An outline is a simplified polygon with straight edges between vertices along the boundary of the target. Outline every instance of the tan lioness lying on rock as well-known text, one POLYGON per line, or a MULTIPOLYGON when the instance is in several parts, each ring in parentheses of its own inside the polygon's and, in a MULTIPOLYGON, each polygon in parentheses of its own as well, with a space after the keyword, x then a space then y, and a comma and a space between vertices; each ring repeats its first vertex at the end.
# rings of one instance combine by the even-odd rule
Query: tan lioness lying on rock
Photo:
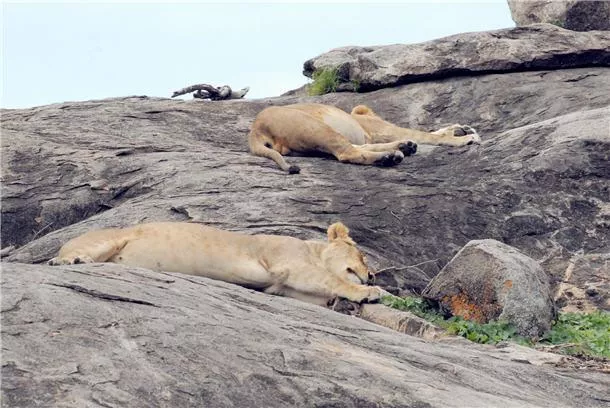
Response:
POLYGON ((301 172, 299 166, 289 166, 282 156, 292 152, 307 153, 321 152, 333 155, 340 161, 356 164, 390 166, 400 163, 404 157, 416 153, 417 143, 438 145, 461 146, 480 142, 480 137, 472 127, 455 124, 431 133, 399 127, 383 120, 365 105, 356 106, 349 114, 334 106, 319 104, 295 104, 293 105, 269 107, 260 112, 254 122, 248 137, 250 149, 253 154, 269 158, 275 161, 281 169, 292 174, 301 172))
POLYGON ((349 230, 341 223, 332 224, 327 230, 328 242, 314 241, 304 241, 293 237, 269 235, 248 235, 226 231, 194 223, 168 222, 142 224, 122 229, 106 229, 88 232, 67 242, 60 250, 58 256, 48 261, 50 265, 102 262, 110 262, 162 271, 176 272, 207 277, 262 291, 269 294, 282 295, 321 305, 325 305, 337 296, 357 302, 378 300, 384 291, 379 287, 365 285, 373 278, 363 255, 349 236, 349 230))

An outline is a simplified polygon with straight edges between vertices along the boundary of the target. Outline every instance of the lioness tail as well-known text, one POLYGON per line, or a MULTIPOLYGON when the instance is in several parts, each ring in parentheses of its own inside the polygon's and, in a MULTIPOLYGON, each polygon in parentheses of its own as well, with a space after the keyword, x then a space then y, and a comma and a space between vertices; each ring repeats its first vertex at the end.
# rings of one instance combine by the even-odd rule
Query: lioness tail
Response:
POLYGON ((267 146, 263 138, 256 132, 253 130, 248 134, 248 139, 251 153, 253 154, 271 159, 277 163, 280 168, 284 171, 286 171, 290 174, 295 174, 300 172, 300 168, 295 165, 289 165, 281 154, 275 150, 267 146))

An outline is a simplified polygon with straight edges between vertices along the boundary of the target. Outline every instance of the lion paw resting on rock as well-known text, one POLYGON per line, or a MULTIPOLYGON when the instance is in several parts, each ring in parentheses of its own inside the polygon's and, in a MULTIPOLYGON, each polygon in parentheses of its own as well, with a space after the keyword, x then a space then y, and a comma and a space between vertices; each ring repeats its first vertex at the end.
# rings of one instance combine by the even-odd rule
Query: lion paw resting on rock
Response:
POLYGON ((326 153, 332 155, 342 162, 369 165, 392 166, 401 162, 405 156, 413 155, 417 150, 417 143, 437 145, 461 146, 480 142, 480 137, 472 127, 457 124, 430 133, 416 130, 399 127, 383 120, 365 105, 356 106, 349 114, 334 106, 319 104, 296 104, 292 105, 269 107, 260 112, 254 122, 248 137, 250 149, 253 154, 269 158, 275 161, 281 169, 292 174, 300 172, 300 167, 288 165, 283 156, 292 152, 307 153, 326 153))
POLYGON ((176 272, 207 277, 262 291, 269 294, 282 295, 325 306, 336 297, 345 298, 355 302, 376 301, 387 292, 376 286, 366 286, 373 276, 368 267, 365 258, 349 235, 349 230, 341 223, 332 224, 327 230, 328 242, 304 240, 286 236, 264 235, 247 235, 218 229, 199 224, 174 222, 160 222, 143 224, 121 229, 105 229, 86 233, 67 242, 60 250, 58 256, 49 261, 49 265, 57 265, 99 262, 110 262, 162 271, 176 272))

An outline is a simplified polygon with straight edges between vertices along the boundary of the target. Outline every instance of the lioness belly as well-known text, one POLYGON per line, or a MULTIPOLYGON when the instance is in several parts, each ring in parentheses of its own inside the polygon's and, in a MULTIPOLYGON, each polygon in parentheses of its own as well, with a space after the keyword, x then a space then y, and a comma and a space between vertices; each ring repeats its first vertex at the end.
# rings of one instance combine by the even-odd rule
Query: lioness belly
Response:
POLYGON ((298 110, 306 113, 319 120, 350 141, 351 144, 360 145, 368 143, 368 135, 358 122, 348 113, 340 109, 333 106, 318 104, 295 104, 284 107, 291 110, 298 110))
POLYGON ((366 133, 357 121, 352 118, 351 115, 337 109, 326 112, 321 117, 324 123, 332 128, 336 132, 348 139, 353 145, 361 145, 367 143, 367 135, 366 133))

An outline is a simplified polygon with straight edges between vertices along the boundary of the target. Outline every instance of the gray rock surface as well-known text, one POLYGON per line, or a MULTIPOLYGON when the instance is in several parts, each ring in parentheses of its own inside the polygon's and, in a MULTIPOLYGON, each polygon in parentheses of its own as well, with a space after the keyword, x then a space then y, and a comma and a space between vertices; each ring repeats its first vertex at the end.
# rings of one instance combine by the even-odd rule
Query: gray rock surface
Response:
POLYGON ((337 89, 352 90, 354 83, 358 84, 358 91, 367 91, 409 83, 457 76, 548 69, 563 69, 587 66, 610 66, 610 32, 601 31, 587 32, 576 32, 564 29, 551 24, 537 24, 528 26, 491 31, 460 34, 417 44, 401 44, 365 47, 353 46, 337 48, 304 62, 304 75, 311 77, 315 70, 330 67, 337 67, 340 82, 347 84, 337 89))
POLYGON ((381 304, 375 304, 365 303, 358 306, 360 308, 358 316, 363 319, 372 322, 399 332, 426 339, 437 339, 447 335, 445 330, 431 323, 426 320, 407 311, 402 311, 391 308, 381 304))
POLYGON ((602 373, 557 369, 551 366, 528 364, 532 353, 515 361, 512 355, 490 346, 467 345, 463 342, 435 343, 408 336, 364 321, 291 299, 262 294, 224 283, 185 275, 156 273, 142 269, 103 264, 52 267, 4 263, 2 277, 2 402, 9 407, 228 407, 462 407, 466 406, 523 407, 605 407, 610 378, 602 373))
POLYGON ((465 245, 428 285, 422 293, 424 297, 438 301, 443 309, 449 311, 453 315, 483 323, 493 320, 507 321, 515 326, 519 334, 531 338, 539 338, 550 329, 555 313, 554 303, 547 276, 538 263, 515 249, 496 240, 474 240, 465 245))
MULTIPOLYGON (((610 69, 600 66, 557 70, 555 53, 538 56, 538 71, 456 77, 365 93, 343 93, 308 99, 297 95, 269 99, 219 102, 183 101, 141 96, 67 103, 1 112, 2 218, 2 286, 3 400, 14 406, 48 406, 48 397, 62 402, 56 406, 200 406, 203 399, 213 406, 466 406, 600 406, 607 402, 608 379, 595 373, 567 371, 510 362, 510 353, 462 342, 427 343, 338 313, 213 282, 106 265, 56 268, 18 263, 41 263, 51 258, 65 241, 92 228, 129 225, 143 221, 188 220, 244 232, 281 234, 320 239, 331 221, 342 220, 376 268, 384 270, 379 282, 401 293, 420 292, 461 247, 473 239, 493 238, 516 247, 542 264, 554 287, 581 290, 586 299, 567 306, 610 308, 606 275, 610 249, 609 172, 610 69), (265 107, 306 101, 328 103, 349 110, 357 104, 368 104, 384 118, 401 126, 432 130, 457 122, 475 126, 484 138, 481 145, 455 149, 420 146, 419 153, 393 168, 361 167, 318 157, 290 158, 302 168, 301 175, 284 175, 271 161, 247 154, 246 135, 255 115, 265 107), (268 388, 277 391, 260 402, 268 388)), ((567 53, 568 66, 600 63, 594 53, 567 53)), ((581 47, 596 43, 599 33, 588 33, 581 47)), ((440 71, 430 77, 443 78, 448 72, 440 71)), ((487 46, 497 45, 492 34, 487 46)))
POLYGON ((549 23, 557 25, 570 30, 579 31, 602 30, 610 30, 610 2, 606 0, 526 0, 508 0, 508 3, 513 21, 519 26, 527 25, 537 23, 549 23))
POLYGON ((565 270, 564 276, 561 279, 555 294, 555 302, 558 308, 566 312, 591 312, 600 308, 610 310, 610 272, 610 253, 593 254, 588 254, 576 253, 571 257, 565 270), (601 278, 595 279, 596 276, 601 278))
MULTIPOLYGON (((17 246, 4 260, 39 263, 48 260, 69 239, 92 228, 123 226, 143 221, 194 220, 227 229, 256 233, 276 233, 320 239, 330 223, 339 219, 345 223, 377 269, 396 268, 399 289, 419 291, 471 239, 493 238, 512 245, 543 264, 554 285, 562 280, 574 254, 610 254, 608 196, 610 138, 608 134, 610 68, 585 68, 581 69, 467 77, 411 85, 363 94, 339 93, 316 98, 286 97, 253 101, 204 102, 135 97, 62 104, 2 112, 2 247, 17 246), (302 175, 287 177, 271 161, 247 154, 246 133, 256 114, 265 106, 315 100, 348 109, 360 103, 368 104, 387 120, 412 128, 433 129, 456 122, 474 125, 484 138, 481 145, 462 148, 425 148, 393 169, 342 164, 326 158, 297 157, 289 159, 303 167, 302 175)), ((604 275, 589 268, 580 269, 581 262, 572 270, 572 279, 580 285, 599 282, 604 275)), ((584 300, 609 308, 607 291, 602 286, 599 295, 584 300)))

